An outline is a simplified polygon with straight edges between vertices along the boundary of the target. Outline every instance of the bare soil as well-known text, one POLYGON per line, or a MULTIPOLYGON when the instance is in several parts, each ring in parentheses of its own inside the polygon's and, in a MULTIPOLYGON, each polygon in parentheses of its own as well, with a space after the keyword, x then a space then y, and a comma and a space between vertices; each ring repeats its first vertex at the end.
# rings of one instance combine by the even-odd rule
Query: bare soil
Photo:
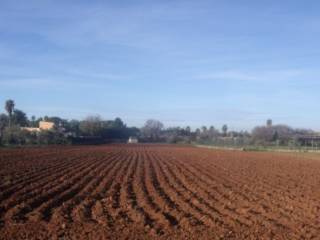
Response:
POLYGON ((58 147, 31 149, 0 149, 0 239, 291 239, 320 239, 320 162, 316 155, 228 151, 159 145, 108 145, 110 146, 58 147))

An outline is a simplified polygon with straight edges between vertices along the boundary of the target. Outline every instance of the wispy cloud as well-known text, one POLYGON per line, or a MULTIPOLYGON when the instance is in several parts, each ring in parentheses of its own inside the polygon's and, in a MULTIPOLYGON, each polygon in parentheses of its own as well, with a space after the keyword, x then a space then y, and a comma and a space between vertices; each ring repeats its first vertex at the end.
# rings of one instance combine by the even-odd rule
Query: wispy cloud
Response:
POLYGON ((92 80, 98 79, 99 80, 114 81, 129 80, 134 78, 134 76, 132 75, 118 74, 102 72, 93 71, 80 69, 73 68, 75 69, 68 69, 64 71, 64 74, 70 77, 77 78, 92 80))
POLYGON ((201 74, 194 77, 195 79, 204 80, 227 80, 240 81, 269 82, 286 81, 291 80, 295 80, 299 77, 303 76, 306 72, 302 70, 296 69, 286 69, 284 70, 280 70, 258 71, 249 71, 233 70, 219 71, 211 73, 205 74, 201 74))
MULTIPOLYGON (((66 79, 60 80, 62 79, 57 79, 35 78, 22 78, 20 79, 0 80, 0 88, 11 89, 23 89, 28 90, 32 89, 39 90, 58 90, 71 91, 77 89, 77 90, 82 89, 90 89, 94 88, 98 89, 102 87, 101 83, 88 81, 87 82, 83 82, 75 80, 66 79)), ((104 85, 106 84, 104 81, 104 85)))
POLYGON ((185 22, 189 22, 204 14, 208 14, 208 10, 202 6, 191 1, 175 2, 159 2, 134 4, 128 5, 106 4, 94 2, 90 4, 85 3, 73 4, 64 1, 59 3, 51 1, 35 1, 36 3, 18 5, 8 4, 6 12, 10 12, 10 14, 4 13, 2 23, 0 23, 0 29, 12 34, 25 34, 39 36, 52 44, 62 47, 74 48, 77 47, 89 47, 95 44, 125 46, 129 48, 143 49, 160 53, 175 53, 183 41, 177 44, 178 40, 183 40, 184 36, 182 36, 175 31, 178 23, 185 22), (163 25, 164 22, 172 26, 163 25))
POLYGON ((0 80, 0 87, 19 88, 42 88, 44 87, 49 88, 56 85, 57 84, 55 81, 47 79, 39 78, 26 78, 22 79, 16 79, 4 80, 0 80))

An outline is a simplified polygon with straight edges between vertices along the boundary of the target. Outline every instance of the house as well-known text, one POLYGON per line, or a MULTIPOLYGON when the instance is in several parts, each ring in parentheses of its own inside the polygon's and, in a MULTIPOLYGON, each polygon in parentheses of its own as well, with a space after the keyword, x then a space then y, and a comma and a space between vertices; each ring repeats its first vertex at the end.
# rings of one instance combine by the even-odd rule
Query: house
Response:
POLYGON ((40 132, 40 128, 28 127, 21 127, 21 129, 29 132, 40 132))
POLYGON ((40 121, 39 123, 39 127, 38 128, 30 127, 23 127, 20 129, 25 130, 29 132, 40 132, 44 130, 48 131, 49 130, 53 130, 55 126, 55 123, 53 122, 44 121, 40 121))
POLYGON ((40 131, 41 130, 50 130, 54 129, 55 125, 55 123, 53 122, 44 121, 40 121, 39 124, 40 131))
POLYGON ((135 137, 129 137, 128 142, 130 144, 134 144, 138 143, 138 139, 135 137))

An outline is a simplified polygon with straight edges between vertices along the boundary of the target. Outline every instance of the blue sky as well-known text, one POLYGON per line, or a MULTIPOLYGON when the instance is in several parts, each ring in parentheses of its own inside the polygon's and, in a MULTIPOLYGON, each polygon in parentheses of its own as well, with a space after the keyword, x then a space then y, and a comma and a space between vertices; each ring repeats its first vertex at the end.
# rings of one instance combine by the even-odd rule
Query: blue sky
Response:
POLYGON ((129 125, 141 126, 149 118, 159 119, 167 126, 192 126, 213 125, 219 128, 225 123, 235 130, 250 129, 256 125, 263 124, 267 118, 271 118, 277 123, 286 123, 295 127, 304 127, 320 130, 319 92, 320 62, 320 1, 246 1, 242 0, 236 1, 122 1, 20 0, 0 0, 0 103, 9 98, 14 99, 18 108, 27 112, 29 116, 58 115, 69 119, 74 118, 81 119, 91 114, 99 114, 108 120, 119 116, 129 125))

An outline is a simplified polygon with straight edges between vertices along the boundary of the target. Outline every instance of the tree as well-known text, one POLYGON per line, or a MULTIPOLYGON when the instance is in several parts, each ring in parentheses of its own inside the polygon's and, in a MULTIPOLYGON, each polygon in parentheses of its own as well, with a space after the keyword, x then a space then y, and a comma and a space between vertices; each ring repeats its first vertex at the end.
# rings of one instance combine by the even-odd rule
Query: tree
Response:
POLYGON ((25 143, 26 137, 26 132, 21 130, 20 127, 14 126, 10 127, 6 127, 3 133, 2 142, 5 144, 9 145, 14 144, 18 144, 20 145, 25 143))
POLYGON ((161 131, 162 130, 164 126, 163 123, 157 120, 152 119, 148 119, 150 120, 147 120, 144 126, 141 130, 144 136, 151 139, 151 140, 155 141, 159 140, 160 135, 161 131))
POLYGON ((123 122, 120 118, 116 118, 113 122, 112 127, 115 128, 119 128, 117 129, 121 128, 124 128, 125 126, 123 122))
POLYGON ((276 142, 278 140, 279 136, 278 132, 276 130, 273 134, 272 141, 276 142))
POLYGON ((225 125, 223 125, 222 130, 224 136, 227 136, 228 127, 225 123, 225 125))
POLYGON ((255 127, 252 132, 252 138, 254 142, 254 143, 259 144, 263 144, 263 145, 267 143, 272 141, 273 137, 273 129, 265 126, 261 126, 259 127, 255 127))
POLYGON ((218 131, 213 127, 215 126, 210 126, 209 131, 209 137, 211 140, 218 135, 218 131))
POLYGON ((268 119, 266 123, 267 127, 272 127, 273 122, 272 119, 268 119))
POLYGON ((201 131, 198 127, 195 132, 197 137, 200 137, 201 133, 201 131))
POLYGON ((6 101, 5 104, 5 109, 7 112, 9 116, 9 127, 11 127, 11 121, 12 115, 15 105, 14 101, 10 99, 6 101))
POLYGON ((74 120, 69 121, 67 125, 66 126, 66 131, 67 131, 71 132, 73 136, 79 136, 80 134, 80 121, 76 120, 72 119, 74 120))
POLYGON ((208 134, 207 133, 207 127, 206 126, 202 126, 201 128, 203 136, 204 135, 208 134))
POLYGON ((119 118, 117 118, 111 121, 103 121, 103 124, 104 128, 102 137, 105 139, 114 140, 127 140, 131 135, 130 136, 131 131, 127 128, 123 121, 119 118))
POLYGON ((272 131, 277 133, 277 140, 278 140, 280 144, 287 145, 291 139, 292 140, 294 138, 294 134, 295 134, 294 130, 290 127, 286 125, 279 124, 272 127, 272 131))
POLYGON ((63 133, 62 133, 58 131, 54 131, 44 130, 46 131, 42 131, 39 133, 37 138, 38 144, 46 144, 44 145, 53 144, 68 144, 70 143, 69 139, 64 136, 63 133))
POLYGON ((191 130, 190 126, 188 126, 185 128, 186 136, 190 136, 191 132, 191 130))
POLYGON ((3 135, 3 133, 5 129, 8 125, 9 120, 7 115, 3 114, 0 114, 0 139, 3 135))
POLYGON ((208 138, 208 130, 206 126, 202 126, 201 129, 201 139, 203 140, 207 140, 208 138))
POLYGON ((26 115, 23 111, 16 109, 13 111, 12 118, 12 122, 14 125, 23 126, 21 127, 27 126, 28 120, 26 115))
POLYGON ((288 144, 289 141, 293 139, 296 133, 291 127, 284 125, 275 125, 270 127, 264 126, 254 128, 252 132, 252 138, 255 143, 261 144, 265 144, 275 142, 279 142, 279 143, 284 145, 288 144))
POLYGON ((102 120, 100 116, 88 116, 86 119, 80 122, 80 127, 79 125, 80 130, 84 135, 91 136, 101 136, 103 128, 103 125, 102 120))
POLYGON ((36 117, 33 115, 31 118, 31 125, 30 123, 31 127, 36 127, 37 126, 36 123, 36 117))

